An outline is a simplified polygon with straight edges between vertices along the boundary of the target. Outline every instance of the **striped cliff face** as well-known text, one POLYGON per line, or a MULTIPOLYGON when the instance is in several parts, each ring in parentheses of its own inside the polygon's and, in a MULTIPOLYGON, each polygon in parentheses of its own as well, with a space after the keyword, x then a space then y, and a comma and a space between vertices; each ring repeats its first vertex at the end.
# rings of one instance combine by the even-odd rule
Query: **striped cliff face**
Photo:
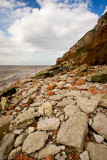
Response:
POLYGON ((63 57, 57 59, 57 64, 62 64, 60 63, 68 62, 72 64, 79 65, 86 63, 90 65, 105 64, 107 63, 107 11, 98 21, 98 23, 93 30, 89 31, 86 35, 79 40, 77 44, 76 44, 67 52, 63 55, 63 57))

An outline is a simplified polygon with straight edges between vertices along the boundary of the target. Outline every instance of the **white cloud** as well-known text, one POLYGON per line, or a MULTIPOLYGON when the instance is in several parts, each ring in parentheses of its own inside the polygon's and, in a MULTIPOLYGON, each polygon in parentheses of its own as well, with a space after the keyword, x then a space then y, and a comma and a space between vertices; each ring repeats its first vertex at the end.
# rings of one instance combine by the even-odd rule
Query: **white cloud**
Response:
MULTIPOLYGON (((18 8, 12 12, 12 16, 14 13, 16 16, 14 22, 9 25, 8 31, 11 35, 12 36, 8 38, 1 33, 2 37, 0 40, 0 54, 4 55, 4 59, 5 59, 5 55, 11 55, 11 60, 13 57, 13 64, 14 62, 14 58, 21 56, 24 59, 20 60, 22 58, 18 58, 19 62, 16 63, 23 63, 29 63, 28 60, 31 60, 30 64, 36 64, 40 63, 45 64, 54 64, 56 60, 56 58, 62 56, 64 52, 68 51, 70 47, 76 43, 85 33, 94 27, 97 22, 98 17, 99 16, 89 11, 88 5, 92 3, 90 1, 76 0, 75 3, 70 3, 73 1, 68 0, 64 0, 64 3, 62 3, 62 0, 37 0, 40 6, 41 4, 41 8, 40 10, 35 8, 33 9, 26 7, 22 8, 18 8), (21 18, 16 18, 19 16, 21 18)), ((2 58, 2 63, 3 61, 3 56, 2 58)), ((0 60, 1 62, 1 57, 0 60)))

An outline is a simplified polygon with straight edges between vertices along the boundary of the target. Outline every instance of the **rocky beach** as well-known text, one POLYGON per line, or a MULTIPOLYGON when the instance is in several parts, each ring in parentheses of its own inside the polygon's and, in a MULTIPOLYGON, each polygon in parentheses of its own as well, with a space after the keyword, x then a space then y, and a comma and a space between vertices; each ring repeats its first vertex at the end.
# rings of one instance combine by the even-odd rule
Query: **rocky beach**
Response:
POLYGON ((107 160, 107 62, 105 58, 107 55, 107 11, 106 14, 99 20, 97 25, 94 29, 94 36, 89 32, 88 36, 83 37, 69 52, 59 59, 57 60, 57 64, 33 76, 13 84, 10 88, 6 88, 0 92, 0 140, 0 160, 107 160), (95 51, 94 57, 88 59, 89 55, 93 51, 95 51), (80 61, 78 60, 79 64, 76 63, 82 53, 80 61), (102 46, 99 50, 98 48, 102 46))

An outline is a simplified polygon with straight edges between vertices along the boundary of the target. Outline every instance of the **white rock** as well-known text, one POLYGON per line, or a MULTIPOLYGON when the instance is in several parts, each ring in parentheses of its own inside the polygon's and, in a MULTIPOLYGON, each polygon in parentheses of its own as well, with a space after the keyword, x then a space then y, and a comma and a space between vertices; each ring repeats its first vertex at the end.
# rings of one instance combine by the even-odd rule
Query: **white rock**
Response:
POLYGON ((77 106, 71 104, 69 105, 64 108, 65 116, 69 117, 73 115, 74 113, 78 112, 78 110, 77 106))
POLYGON ((74 112, 73 116, 72 116, 65 122, 63 122, 61 126, 57 135, 57 143, 64 144, 64 145, 74 147, 76 150, 81 152, 83 149, 85 138, 86 134, 87 136, 88 130, 88 119, 85 113, 79 112, 75 113, 74 112))
POLYGON ((99 95, 91 96, 91 99, 97 100, 99 102, 99 106, 102 107, 107 108, 107 95, 105 94, 101 95, 99 95))
POLYGON ((59 94, 60 95, 54 95, 49 97, 49 99, 56 101, 60 100, 64 97, 63 96, 59 94))
POLYGON ((54 145, 52 145, 48 144, 45 148, 41 149, 38 154, 38 159, 40 159, 44 158, 48 155, 50 154, 53 155, 58 154, 56 153, 60 152, 60 148, 54 145))
POLYGON ((85 151, 80 154, 80 159, 83 160, 89 160, 89 158, 88 151, 85 151))
POLYGON ((58 118, 52 117, 54 118, 46 118, 42 120, 40 120, 37 124, 38 131, 39 130, 57 130, 60 124, 60 122, 58 118))
POLYGON ((59 153, 55 155, 55 159, 58 160, 60 159, 60 153, 59 153))
POLYGON ((15 141, 14 146, 16 147, 22 144, 24 141, 26 137, 26 135, 27 134, 23 133, 17 137, 15 141))
POLYGON ((42 104, 41 108, 43 108, 45 115, 50 117, 52 115, 52 111, 53 112, 51 103, 47 102, 43 104, 42 104))
POLYGON ((86 150, 89 152, 89 156, 91 160, 107 160, 107 146, 103 144, 99 144, 91 142, 90 141, 87 145, 86 150))
POLYGON ((39 113, 42 117, 44 114, 44 109, 41 107, 39 107, 38 110, 38 115, 39 113))
POLYGON ((107 118, 105 114, 103 113, 98 112, 94 118, 93 121, 92 125, 91 125, 93 129, 101 135, 106 139, 107 139, 107 118))
POLYGON ((32 110, 34 109, 31 108, 29 109, 23 113, 19 114, 15 119, 11 121, 9 129, 12 131, 16 129, 26 128, 27 126, 31 124, 35 121, 35 117, 37 116, 37 113, 32 110))
POLYGON ((98 134, 93 133, 95 139, 97 143, 101 143, 105 140, 104 139, 101 135, 96 135, 98 134))
POLYGON ((34 132, 34 127, 29 127, 28 130, 28 134, 29 134, 33 132, 34 132))
POLYGON ((59 160, 66 160, 67 156, 66 155, 62 155, 59 160))
POLYGON ((59 117, 60 121, 64 121, 64 115, 60 115, 59 117))
POLYGON ((91 126, 93 121, 91 120, 93 119, 89 119, 89 125, 91 126))
POLYGON ((21 153, 21 147, 20 146, 16 148, 11 151, 8 156, 8 160, 12 160, 16 158, 17 155, 21 153))
POLYGON ((7 160, 7 155, 11 150, 13 147, 15 139, 15 134, 13 133, 8 133, 10 134, 6 134, 2 140, 0 142, 0 160, 7 160))
POLYGON ((87 98, 83 98, 81 97, 77 99, 77 103, 81 110, 85 112, 86 113, 93 113, 96 109, 98 105, 98 101, 89 99, 87 98))
POLYGON ((65 146, 59 146, 61 150, 65 150, 65 146))
POLYGON ((65 100, 65 97, 62 101, 57 103, 57 106, 60 107, 64 107, 70 104, 75 105, 75 102, 70 98, 66 98, 65 100))
POLYGON ((18 130, 14 130, 13 133, 15 133, 17 135, 21 134, 23 131, 23 129, 16 129, 18 130))
POLYGON ((65 82, 61 81, 57 83, 57 87, 60 88, 62 88, 65 84, 65 82))
POLYGON ((38 106, 42 105, 43 102, 41 101, 42 102, 38 101, 36 102, 31 104, 30 107, 38 107, 38 106))
POLYGON ((24 142, 22 147, 22 151, 27 153, 28 154, 32 153, 40 149, 44 146, 46 141, 48 138, 48 136, 45 131, 36 131, 38 132, 31 133, 29 134, 24 142))

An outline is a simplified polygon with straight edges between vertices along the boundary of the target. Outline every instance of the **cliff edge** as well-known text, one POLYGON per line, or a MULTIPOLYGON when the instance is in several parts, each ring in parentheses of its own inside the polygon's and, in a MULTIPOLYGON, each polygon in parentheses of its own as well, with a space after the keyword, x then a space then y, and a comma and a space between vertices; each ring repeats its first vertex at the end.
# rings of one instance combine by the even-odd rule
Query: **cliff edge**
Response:
POLYGON ((69 51, 64 54, 61 58, 58 58, 56 63, 57 65, 65 63, 76 65, 80 65, 86 63, 90 65, 100 65, 107 64, 107 12, 98 20, 98 24, 94 27, 94 29, 85 34, 78 42, 78 43, 71 47, 69 51))

